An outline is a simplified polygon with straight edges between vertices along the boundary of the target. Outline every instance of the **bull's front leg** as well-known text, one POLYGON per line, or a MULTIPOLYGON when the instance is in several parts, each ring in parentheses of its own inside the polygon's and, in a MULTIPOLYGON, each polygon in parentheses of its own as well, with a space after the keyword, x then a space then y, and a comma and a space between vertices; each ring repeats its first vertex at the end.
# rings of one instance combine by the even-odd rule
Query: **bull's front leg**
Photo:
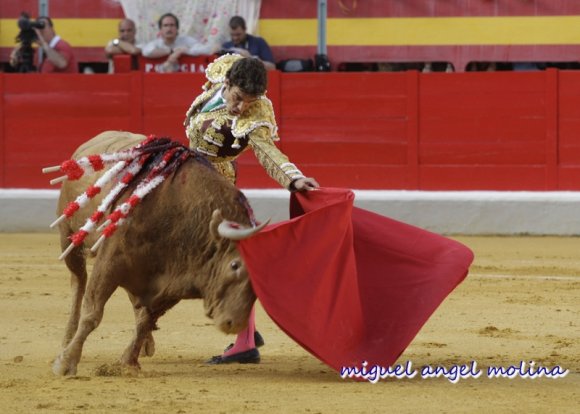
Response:
MULTIPOLYGON (((140 356, 152 357, 155 352, 155 341, 151 331, 150 330, 143 341, 140 351, 140 356)), ((130 300, 132 304, 134 312, 136 325, 139 324, 139 320, 144 317, 143 312, 147 312, 146 308, 140 305, 138 299, 134 295, 129 292, 127 292, 130 300)), ((124 351, 127 352, 128 350, 124 351)))
POLYGON ((63 350, 53 363, 52 370, 57 375, 75 375, 77 371, 77 366, 80 360, 84 343, 89 334, 99 325, 102 319, 105 304, 115 290, 117 286, 106 279, 97 269, 96 265, 89 283, 82 307, 79 325, 75 335, 67 346, 63 350))
POLYGON ((156 328, 156 323, 159 317, 180 301, 178 300, 164 298, 161 302, 154 303, 147 307, 143 306, 135 308, 136 320, 136 326, 135 335, 123 354, 120 361, 124 365, 135 368, 139 368, 138 358, 143 347, 148 338, 152 338, 151 332, 156 328))
MULTIPOLYGON (((86 260, 81 246, 74 249, 70 254, 65 257, 65 263, 71 274, 70 285, 71 283, 72 301, 71 309, 62 344, 63 349, 67 347, 77 331, 80 318, 82 303, 86 288, 87 279, 86 260)), ((61 244, 63 251, 71 241, 67 237, 73 232, 65 228, 65 224, 61 224, 61 244)))
POLYGON ((134 308, 135 313, 136 325, 135 334, 131 342, 124 352, 120 360, 123 365, 135 368, 140 368, 138 360, 140 354, 146 353, 148 350, 148 346, 152 356, 154 349, 154 341, 151 333, 155 326, 157 317, 154 317, 146 307, 142 306, 134 308))
POLYGON ((155 341, 151 331, 149 332, 145 339, 141 348, 140 355, 140 356, 151 357, 154 355, 155 351, 155 341))

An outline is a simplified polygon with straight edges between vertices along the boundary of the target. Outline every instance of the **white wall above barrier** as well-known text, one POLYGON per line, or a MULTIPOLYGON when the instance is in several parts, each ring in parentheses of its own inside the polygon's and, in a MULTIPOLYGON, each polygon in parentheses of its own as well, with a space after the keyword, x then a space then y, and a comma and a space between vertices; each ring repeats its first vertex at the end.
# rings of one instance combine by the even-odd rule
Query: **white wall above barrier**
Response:
MULTIPOLYGON (((452 192, 448 191, 433 192, 419 191, 377 191, 355 190, 355 206, 441 234, 474 235, 580 235, 580 192, 515 192, 469 191, 452 192)), ((50 232, 49 225, 57 217, 56 210, 58 190, 0 189, 0 232, 50 232)), ((248 198, 258 219, 263 220, 269 217, 275 222, 287 219, 289 214, 289 193, 285 190, 259 190, 245 189, 244 193, 248 198)))

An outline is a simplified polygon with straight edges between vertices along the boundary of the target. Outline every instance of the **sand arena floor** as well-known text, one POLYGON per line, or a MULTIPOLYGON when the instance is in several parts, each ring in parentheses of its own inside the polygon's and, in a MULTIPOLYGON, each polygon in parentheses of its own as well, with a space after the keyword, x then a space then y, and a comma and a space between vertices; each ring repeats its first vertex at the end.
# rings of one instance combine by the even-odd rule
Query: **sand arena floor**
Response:
POLYGON ((455 384, 444 378, 386 379, 375 384, 346 380, 310 355, 279 330, 258 306, 257 324, 266 341, 260 365, 204 366, 203 361, 223 348, 232 339, 221 334, 204 315, 200 301, 183 301, 159 321, 160 330, 155 333, 157 352, 152 358, 141 358, 142 371, 136 376, 118 375, 112 368, 132 335, 133 315, 125 291, 118 290, 108 303, 102 324, 87 340, 77 376, 64 378, 53 376, 49 364, 58 353, 70 303, 69 278, 64 264, 58 261, 58 236, 54 234, 0 234, 0 410, 4 413, 165 413, 322 413, 431 412, 542 413, 546 412, 577 413, 580 404, 580 238, 524 237, 457 237, 475 251, 476 259, 469 276, 440 307, 402 356, 399 362, 412 361, 413 367, 419 369, 425 365, 450 367, 476 361, 483 374, 478 378, 461 379, 455 384), (570 371, 564 378, 487 378, 486 367, 519 365, 521 360, 547 367, 559 366, 570 371))

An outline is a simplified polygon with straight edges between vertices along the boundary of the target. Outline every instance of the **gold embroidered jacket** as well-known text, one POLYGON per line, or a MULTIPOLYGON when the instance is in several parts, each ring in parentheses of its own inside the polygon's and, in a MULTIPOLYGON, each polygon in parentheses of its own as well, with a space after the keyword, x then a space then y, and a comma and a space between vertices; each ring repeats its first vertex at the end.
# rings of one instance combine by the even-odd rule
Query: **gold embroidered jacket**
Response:
POLYGON ((224 106, 205 112, 201 112, 205 104, 222 88, 227 70, 241 56, 228 54, 217 59, 209 65, 206 71, 207 82, 203 87, 203 92, 195 99, 187 112, 185 121, 186 133, 190 141, 190 147, 198 153, 203 155, 230 181, 235 182, 236 172, 232 162, 244 151, 251 147, 258 160, 270 176, 282 186, 288 188, 293 181, 304 176, 296 166, 275 146, 274 141, 279 140, 272 104, 266 96, 262 96, 254 102, 250 106, 242 115, 236 116, 229 114, 224 106))

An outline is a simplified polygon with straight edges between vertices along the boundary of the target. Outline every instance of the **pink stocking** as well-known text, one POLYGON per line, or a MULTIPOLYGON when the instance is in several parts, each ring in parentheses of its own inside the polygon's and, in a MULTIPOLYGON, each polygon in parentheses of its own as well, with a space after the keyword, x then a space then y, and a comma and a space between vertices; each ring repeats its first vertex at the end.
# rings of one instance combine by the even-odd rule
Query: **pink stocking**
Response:
POLYGON ((225 352, 224 352, 223 356, 228 356, 239 353, 247 351, 251 349, 255 348, 254 331, 255 333, 255 309, 253 306, 249 316, 248 327, 242 331, 238 334, 235 342, 233 347, 225 352))

